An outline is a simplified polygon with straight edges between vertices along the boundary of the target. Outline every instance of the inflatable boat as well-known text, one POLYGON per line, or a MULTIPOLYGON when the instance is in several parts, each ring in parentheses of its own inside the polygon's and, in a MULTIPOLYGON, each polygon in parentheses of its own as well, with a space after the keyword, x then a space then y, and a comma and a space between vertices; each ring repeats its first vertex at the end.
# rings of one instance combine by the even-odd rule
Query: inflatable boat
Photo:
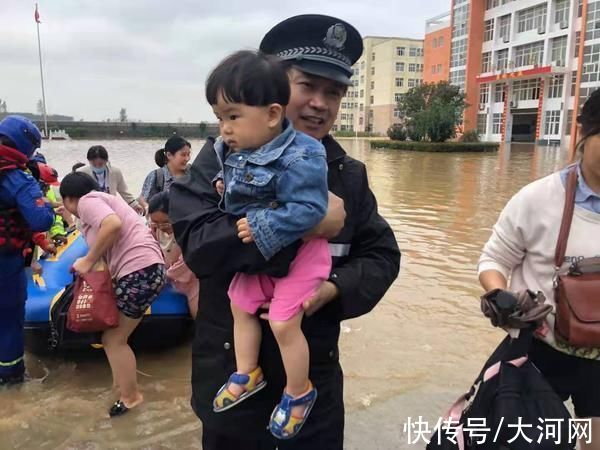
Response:
MULTIPOLYGON (((34 353, 46 353, 52 350, 95 348, 101 348, 99 334, 73 333, 64 326, 65 320, 51 320, 52 309, 67 296, 71 295, 71 285, 73 281, 73 275, 70 271, 71 266, 75 260, 87 253, 86 242, 77 230, 68 235, 68 242, 58 247, 57 255, 39 259, 43 270, 41 276, 33 275, 28 278, 28 294, 25 317, 25 335, 26 349, 34 353)), ((159 296, 153 303, 144 316, 141 323, 130 338, 130 343, 138 349, 162 349, 179 343, 189 332, 192 323, 188 308, 187 299, 182 295, 174 291, 171 285, 167 284, 159 296)), ((58 312, 54 309, 54 316, 58 312)))

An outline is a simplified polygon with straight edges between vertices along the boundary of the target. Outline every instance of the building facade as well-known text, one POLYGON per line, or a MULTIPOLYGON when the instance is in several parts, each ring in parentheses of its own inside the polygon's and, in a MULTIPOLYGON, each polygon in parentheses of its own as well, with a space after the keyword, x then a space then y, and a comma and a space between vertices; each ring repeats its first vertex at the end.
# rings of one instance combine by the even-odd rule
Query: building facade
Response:
POLYGON ((350 131, 367 132, 384 135, 392 124, 400 121, 401 115, 397 105, 402 95, 409 89, 422 83, 424 66, 423 61, 423 40, 393 37, 380 37, 368 36, 363 39, 364 50, 362 56, 353 67, 354 72, 353 85, 349 87, 346 95, 342 100, 340 111, 334 127, 334 131, 350 131))
POLYGON ((451 15, 451 39, 449 81, 464 90, 469 105, 464 115, 464 130, 478 130, 482 139, 501 142, 563 142, 574 141, 576 132, 575 119, 578 109, 592 91, 600 87, 600 1, 582 0, 453 0, 451 15))
POLYGON ((426 24, 424 44, 424 68, 423 81, 426 83, 436 83, 440 81, 448 81, 449 77, 450 61, 450 49, 452 33, 451 20, 451 15, 449 12, 428 20, 426 24))

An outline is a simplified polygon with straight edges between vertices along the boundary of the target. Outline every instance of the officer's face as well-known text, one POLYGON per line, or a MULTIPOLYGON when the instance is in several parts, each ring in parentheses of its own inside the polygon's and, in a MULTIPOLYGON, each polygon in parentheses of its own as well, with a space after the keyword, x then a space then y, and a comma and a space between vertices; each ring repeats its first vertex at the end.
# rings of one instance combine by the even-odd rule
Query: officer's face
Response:
POLYGON ((346 87, 334 81, 304 73, 292 67, 289 72, 291 91, 290 101, 286 110, 286 115, 292 122, 295 128, 317 139, 321 139, 327 135, 335 122, 346 87))

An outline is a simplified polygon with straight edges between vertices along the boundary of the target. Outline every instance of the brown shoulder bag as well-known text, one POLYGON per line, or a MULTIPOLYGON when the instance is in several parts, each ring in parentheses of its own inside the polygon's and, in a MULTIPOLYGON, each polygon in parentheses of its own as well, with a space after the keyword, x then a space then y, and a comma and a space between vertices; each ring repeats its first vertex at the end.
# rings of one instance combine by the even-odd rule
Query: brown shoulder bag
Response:
POLYGON ((573 216, 578 175, 577 170, 574 166, 570 171, 567 180, 565 205, 555 255, 555 265, 554 288, 556 307, 556 314, 555 333, 558 338, 575 347, 600 347, 600 257, 588 258, 573 262, 565 274, 561 274, 560 270, 566 253, 567 244, 573 216))

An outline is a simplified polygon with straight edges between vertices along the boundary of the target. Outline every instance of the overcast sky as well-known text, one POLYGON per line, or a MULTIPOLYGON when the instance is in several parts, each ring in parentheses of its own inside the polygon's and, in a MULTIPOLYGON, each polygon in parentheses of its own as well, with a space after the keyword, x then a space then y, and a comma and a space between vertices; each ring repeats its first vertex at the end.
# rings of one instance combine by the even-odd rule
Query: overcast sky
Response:
MULTIPOLYGON (((129 119, 149 121, 188 121, 215 120, 204 99, 203 88, 206 75, 223 57, 235 50, 258 47, 262 36, 279 21, 296 14, 319 13, 337 16, 353 24, 363 35, 398 36, 422 38, 426 19, 450 9, 450 0, 298 0, 78 0, 39 0, 40 25, 46 94, 48 112, 73 116, 78 120, 101 120, 117 118, 121 107, 126 107, 129 119)), ((0 0, 0 98, 6 100, 9 111, 35 112, 41 93, 36 30, 34 16, 35 3, 24 0, 0 0)))

